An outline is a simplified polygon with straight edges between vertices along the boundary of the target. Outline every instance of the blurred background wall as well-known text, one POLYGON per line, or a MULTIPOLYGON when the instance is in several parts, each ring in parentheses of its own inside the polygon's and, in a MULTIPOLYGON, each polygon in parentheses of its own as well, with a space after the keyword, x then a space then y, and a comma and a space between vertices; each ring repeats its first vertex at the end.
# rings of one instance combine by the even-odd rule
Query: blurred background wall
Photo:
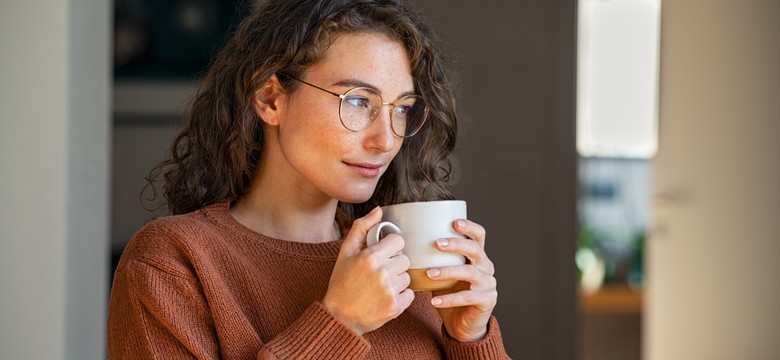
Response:
POLYGON ((469 216, 485 226, 488 232, 486 249, 495 263, 499 289, 499 300, 495 313, 500 322, 506 346, 511 356, 520 359, 571 359, 576 357, 576 271, 573 259, 576 235, 576 178, 577 156, 574 147, 575 118, 576 2, 559 0, 545 1, 499 1, 493 0, 460 2, 427 0, 414 2, 430 19, 451 51, 461 83, 457 90, 462 127, 457 156, 460 166, 459 181, 455 185, 456 195, 469 201, 469 216))
POLYGON ((655 225, 648 242, 648 275, 645 318, 644 357, 649 360, 704 359, 780 359, 780 306, 780 197, 780 60, 780 2, 772 0, 720 1, 699 0, 663 1, 660 104, 661 126, 659 153, 654 161, 656 190, 655 225))
MULTIPOLYGON (((126 75, 110 87, 111 3, 80 0, 54 0, 47 2, 0 2, 0 219, 0 359, 104 359, 105 306, 108 294, 109 250, 115 259, 134 232, 154 215, 142 209, 137 197, 148 169, 164 155, 193 87, 194 78, 126 75)), ((653 164, 656 220, 648 244, 648 272, 643 310, 643 356, 648 359, 775 359, 780 353, 772 335, 780 331, 778 267, 780 160, 777 99, 780 95, 779 3, 771 0, 736 1, 663 1, 660 150, 653 164)), ((510 356, 526 359, 581 359, 638 358, 638 320, 634 314, 619 327, 581 326, 573 256, 576 242, 577 157, 574 147, 575 48, 576 2, 557 0, 541 2, 415 0, 414 5, 426 14, 447 44, 461 82, 457 91, 462 127, 457 156, 456 195, 468 201, 470 216, 488 228, 488 252, 496 264, 500 298, 496 309, 510 356), (604 349, 610 345, 628 349, 606 358, 604 349)), ((205 2, 172 1, 158 6, 191 5, 205 2)))

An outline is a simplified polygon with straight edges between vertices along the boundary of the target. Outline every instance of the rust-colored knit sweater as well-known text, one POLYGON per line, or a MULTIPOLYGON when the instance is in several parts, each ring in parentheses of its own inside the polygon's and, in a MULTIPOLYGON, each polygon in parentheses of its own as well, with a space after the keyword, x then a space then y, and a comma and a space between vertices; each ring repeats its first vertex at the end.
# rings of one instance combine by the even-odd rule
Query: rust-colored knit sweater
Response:
POLYGON ((137 234, 125 250, 116 272, 109 306, 108 327, 108 350, 110 359, 425 359, 507 359, 496 319, 491 319, 487 336, 481 342, 466 344, 457 342, 445 335, 436 311, 430 304, 431 293, 416 291, 414 303, 400 316, 376 330, 360 336, 341 324, 319 302, 324 296, 342 241, 313 244, 272 239, 245 228, 231 217, 226 201, 189 214, 162 218, 148 224, 137 234))

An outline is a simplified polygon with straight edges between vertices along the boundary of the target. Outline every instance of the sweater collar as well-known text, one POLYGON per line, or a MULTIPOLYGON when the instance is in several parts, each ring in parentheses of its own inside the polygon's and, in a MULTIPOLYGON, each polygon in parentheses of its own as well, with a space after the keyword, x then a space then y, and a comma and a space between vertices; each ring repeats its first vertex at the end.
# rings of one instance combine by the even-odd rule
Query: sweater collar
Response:
POLYGON ((320 243, 315 243, 299 242, 292 240, 286 240, 278 239, 258 233, 246 227, 233 218, 229 212, 230 201, 224 201, 203 207, 200 212, 213 222, 244 239, 260 243, 262 245, 278 252, 305 257, 314 260, 335 260, 338 255, 343 239, 336 240, 320 243))

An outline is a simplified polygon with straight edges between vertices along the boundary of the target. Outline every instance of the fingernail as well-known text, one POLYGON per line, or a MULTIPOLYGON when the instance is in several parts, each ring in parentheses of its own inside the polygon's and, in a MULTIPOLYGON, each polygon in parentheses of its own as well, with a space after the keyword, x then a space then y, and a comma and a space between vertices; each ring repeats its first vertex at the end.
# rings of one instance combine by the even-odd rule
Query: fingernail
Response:
POLYGON ((450 242, 446 239, 438 239, 437 242, 438 243, 440 247, 447 247, 449 243, 450 242))
POLYGON ((438 277, 441 273, 439 269, 431 268, 433 269, 429 269, 427 272, 428 277, 433 278, 438 277))
POLYGON ((443 301, 439 298, 433 298, 431 301, 432 305, 441 305, 443 301))
POLYGON ((463 220, 456 220, 457 226, 461 228, 465 228, 466 226, 466 222, 463 220))

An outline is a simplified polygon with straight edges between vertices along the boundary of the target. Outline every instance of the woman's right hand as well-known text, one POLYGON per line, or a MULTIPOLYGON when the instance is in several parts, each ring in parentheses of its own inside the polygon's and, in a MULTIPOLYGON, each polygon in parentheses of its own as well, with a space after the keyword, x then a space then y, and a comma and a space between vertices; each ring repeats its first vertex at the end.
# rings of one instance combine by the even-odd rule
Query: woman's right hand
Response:
POLYGON ((364 217, 355 220, 341 247, 329 284, 328 289, 322 303, 334 316, 346 326, 361 335, 374 330, 400 315, 413 301, 415 293, 409 288, 410 280, 407 271, 410 265, 408 257, 401 253, 405 241, 398 235, 390 234, 373 246, 366 247, 366 239, 369 229, 381 221, 382 213, 378 206, 364 217))

